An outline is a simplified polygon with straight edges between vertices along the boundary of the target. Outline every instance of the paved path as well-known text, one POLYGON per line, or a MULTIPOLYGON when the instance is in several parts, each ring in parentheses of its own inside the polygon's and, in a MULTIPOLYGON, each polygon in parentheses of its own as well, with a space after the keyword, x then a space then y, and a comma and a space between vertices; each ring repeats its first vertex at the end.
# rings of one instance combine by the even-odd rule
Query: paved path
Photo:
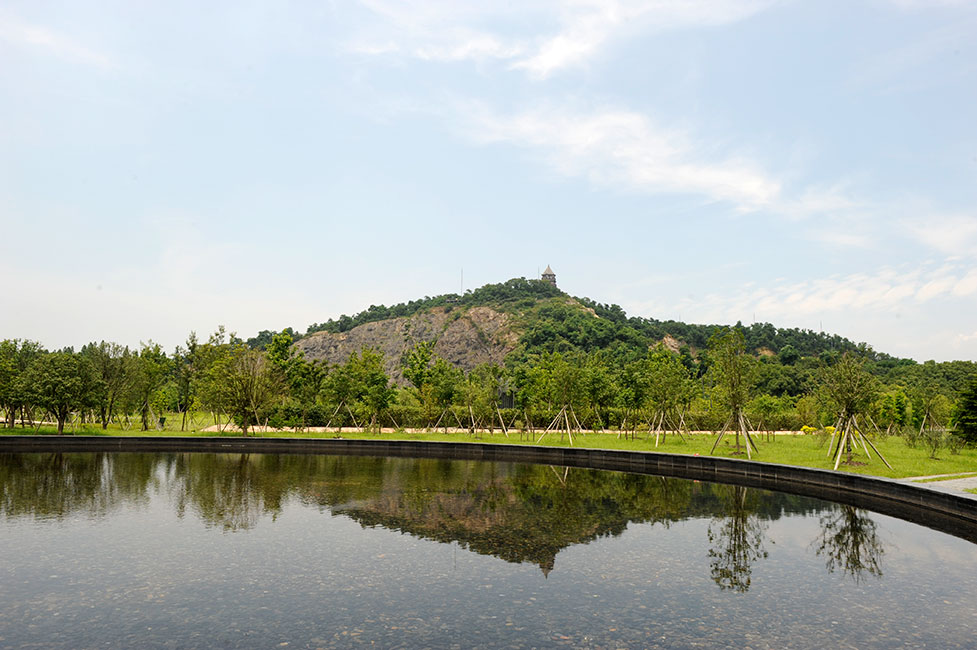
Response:
POLYGON ((914 484, 939 491, 955 494, 972 498, 977 500, 977 494, 971 493, 964 491, 970 489, 977 489, 977 476, 965 476, 961 478, 950 478, 948 477, 959 476, 959 474, 951 474, 947 475, 942 475, 911 477, 903 479, 901 481, 914 484), (920 482, 922 479, 944 478, 944 480, 920 482))

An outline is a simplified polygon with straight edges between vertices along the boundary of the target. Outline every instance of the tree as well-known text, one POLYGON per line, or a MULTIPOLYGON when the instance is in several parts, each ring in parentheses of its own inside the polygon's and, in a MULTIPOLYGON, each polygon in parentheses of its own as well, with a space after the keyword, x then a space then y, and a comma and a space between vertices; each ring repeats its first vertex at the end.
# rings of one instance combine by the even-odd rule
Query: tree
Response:
POLYGON ((640 360, 626 364, 621 370, 617 380, 619 387, 619 399, 621 406, 626 410, 621 426, 624 431, 626 438, 629 431, 634 439, 635 424, 638 418, 637 414, 643 408, 647 398, 648 383, 647 374, 647 360, 640 360))
POLYGON ((309 409, 315 405, 322 389, 327 370, 315 360, 311 361, 306 360, 303 352, 294 350, 291 328, 287 328, 281 332, 274 334, 265 349, 268 360, 278 369, 285 381, 290 396, 298 405, 302 412, 302 428, 306 427, 309 409))
POLYGON ((159 403, 158 394, 168 379, 171 366, 171 361, 160 345, 150 342, 142 344, 139 354, 133 356, 131 369, 132 375, 132 394, 135 405, 140 414, 143 432, 149 430, 151 415, 159 416, 158 409, 153 408, 159 403))
POLYGON ((601 351, 595 351, 588 355, 586 362, 583 368, 583 388, 585 395, 588 409, 591 415, 591 428, 596 429, 593 422, 594 418, 602 431, 606 421, 601 415, 601 411, 609 408, 614 403, 616 388, 613 379, 601 351))
POLYGON ((953 420, 954 434, 962 439, 968 444, 977 444, 977 374, 971 380, 968 386, 961 392, 954 410, 953 420))
POLYGON ((435 387, 432 383, 435 370, 434 362, 435 356, 433 351, 434 343, 430 341, 426 342, 422 341, 415 344, 404 353, 401 359, 401 363, 404 377, 412 384, 415 394, 421 405, 426 423, 430 425, 435 417, 438 406, 435 387))
POLYGON ((39 343, 27 340, 11 339, 0 342, 0 406, 5 412, 5 425, 10 428, 14 428, 18 411, 22 411, 27 404, 28 398, 23 377, 35 359, 42 354, 43 350, 39 343))
POLYGON ((279 399, 284 390, 284 383, 279 368, 269 362, 265 354, 258 350, 249 348, 243 344, 235 344, 229 354, 217 360, 209 372, 217 388, 219 402, 235 419, 246 436, 252 422, 258 423, 259 413, 279 399))
POLYGON ((441 411, 439 420, 444 422, 445 430, 448 426, 448 421, 444 415, 454 402, 460 386, 464 379, 462 371, 439 357, 434 360, 429 379, 424 385, 425 400, 432 399, 437 408, 441 411))
POLYGON ((885 431, 886 435, 894 429, 900 429, 907 425, 909 421, 909 401, 901 389, 884 395, 876 404, 876 409, 879 419, 879 424, 886 427, 885 431))
POLYGON ((780 413, 784 410, 782 400, 767 394, 763 394, 757 396, 748 403, 747 408, 748 412, 753 416, 760 430, 768 432, 768 442, 769 440, 769 433, 777 429, 775 420, 780 413))
POLYGON ((415 344, 404 353, 401 360, 404 377, 420 392, 431 379, 433 369, 434 351, 433 353, 434 343, 430 341, 426 342, 422 341, 415 344))
POLYGON ((94 407, 98 380, 90 362, 87 358, 67 351, 44 354, 36 357, 22 379, 24 392, 32 403, 53 415, 57 422, 57 433, 62 436, 68 416, 74 411, 94 407))
POLYGON ((736 432, 736 454, 740 454, 740 433, 745 437, 747 456, 751 457, 751 449, 758 451, 749 430, 744 412, 745 407, 750 398, 755 372, 755 359, 745 353, 745 339, 740 327, 717 332, 709 339, 709 355, 710 367, 707 376, 718 390, 719 397, 729 417, 712 449, 712 454, 727 431, 731 428, 736 432))
POLYGON ((786 343, 780 350, 778 357, 780 363, 786 366, 792 366, 800 359, 800 355, 792 345, 786 343))
POLYGON ((852 464, 854 451, 857 447, 857 441, 861 439, 867 455, 869 445, 876 451, 887 467, 891 467, 859 427, 858 418, 865 413, 873 401, 877 392, 877 380, 864 369, 865 360, 850 352, 845 352, 834 364, 822 366, 820 374, 821 396, 826 406, 836 414, 835 432, 839 432, 838 447, 832 452, 835 433, 832 433, 828 452, 828 456, 835 455, 834 469, 838 469, 843 453, 847 456, 846 464, 852 464))
POLYGON ((324 382, 323 391, 331 403, 336 405, 333 417, 340 413, 341 408, 346 408, 348 413, 354 417, 353 424, 358 427, 354 413, 363 421, 363 429, 375 429, 378 434, 382 426, 382 416, 387 414, 394 397, 394 391, 390 386, 389 378, 384 369, 383 354, 369 348, 363 348, 360 352, 351 354, 346 363, 333 369, 324 382))
POLYGON ((132 382, 130 358, 131 354, 129 348, 118 344, 102 341, 97 345, 93 343, 82 348, 81 354, 89 359, 100 380, 98 395, 94 395, 101 425, 103 430, 107 429, 109 423, 112 419, 117 405, 132 382))
POLYGON ((647 397, 653 407, 652 421, 655 425, 656 447, 658 446, 659 432, 663 424, 680 435, 684 425, 684 411, 694 394, 694 386, 687 369, 678 358, 660 343, 649 355, 647 361, 647 397))
POLYGON ((357 403, 365 419, 369 417, 369 427, 380 433, 382 426, 382 416, 388 412, 389 407, 393 400, 394 391, 390 386, 390 381, 384 369, 384 361, 383 354, 369 348, 364 348, 359 355, 352 354, 347 365, 351 367, 352 374, 357 391, 357 403))
POLYGON ((173 359, 175 366, 175 375, 177 394, 177 409, 182 414, 181 421, 181 431, 185 431, 188 414, 192 413, 198 403, 199 381, 201 374, 201 357, 202 347, 198 341, 196 333, 191 331, 186 342, 186 347, 178 346, 174 352, 173 359))
POLYGON ((228 358, 234 346, 234 334, 230 335, 231 343, 222 325, 208 339, 206 343, 197 345, 195 353, 193 373, 196 378, 197 385, 193 390, 193 396, 205 408, 212 412, 215 424, 221 425, 221 416, 226 410, 225 406, 222 401, 221 387, 218 381, 218 374, 213 371, 214 367, 228 358))

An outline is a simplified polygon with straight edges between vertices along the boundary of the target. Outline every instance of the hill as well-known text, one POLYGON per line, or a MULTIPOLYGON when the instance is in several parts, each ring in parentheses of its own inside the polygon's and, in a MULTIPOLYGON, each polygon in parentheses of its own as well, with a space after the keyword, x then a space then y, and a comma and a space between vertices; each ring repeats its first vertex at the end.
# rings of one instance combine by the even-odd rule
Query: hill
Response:
MULTIPOLYGON (((417 342, 433 342, 436 355, 467 371, 483 363, 501 364, 509 360, 520 360, 542 352, 601 351, 609 362, 622 364, 645 355, 648 349, 663 341, 673 351, 681 353, 690 367, 719 325, 692 324, 628 316, 621 307, 570 296, 547 282, 517 278, 458 294, 428 297, 388 307, 372 305, 358 314, 311 325, 303 336, 289 329, 297 348, 309 358, 340 364, 362 347, 372 347, 384 353, 388 374, 402 384, 401 356, 417 342)), ((796 358, 836 354, 850 349, 877 361, 898 361, 839 336, 792 328, 778 328, 767 322, 741 326, 749 349, 760 355, 796 358)), ((274 333, 266 330, 247 342, 254 347, 264 347, 274 333)))

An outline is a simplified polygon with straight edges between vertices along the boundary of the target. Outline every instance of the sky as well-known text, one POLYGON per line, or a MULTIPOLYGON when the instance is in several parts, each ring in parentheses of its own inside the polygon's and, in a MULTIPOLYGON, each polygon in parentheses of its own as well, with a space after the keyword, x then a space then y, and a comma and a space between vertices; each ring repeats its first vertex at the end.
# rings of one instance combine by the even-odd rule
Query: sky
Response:
POLYGON ((838 334, 889 354, 923 360, 977 359, 977 0, 764 0, 276 1, 188 2, 3 0, 0 11, 0 338, 30 338, 52 349, 106 339, 133 346, 150 339, 171 350, 195 330, 203 339, 221 325, 245 338, 265 329, 297 328, 361 310, 537 274, 550 264, 564 292, 622 306, 631 315, 699 323, 765 322, 838 334))

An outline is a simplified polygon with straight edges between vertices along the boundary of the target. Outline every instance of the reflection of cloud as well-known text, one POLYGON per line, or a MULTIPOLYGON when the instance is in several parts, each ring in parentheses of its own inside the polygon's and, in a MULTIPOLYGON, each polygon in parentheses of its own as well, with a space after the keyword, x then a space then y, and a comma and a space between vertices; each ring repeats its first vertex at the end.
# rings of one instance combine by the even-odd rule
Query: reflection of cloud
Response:
POLYGON ((525 70, 532 77, 543 78, 562 68, 583 63, 598 52, 606 43, 626 32, 650 32, 671 29, 722 25, 742 20, 770 5, 771 0, 709 0, 692 3, 684 0, 618 0, 557 2, 549 0, 529 0, 513 5, 491 2, 391 2, 384 0, 360 0, 380 22, 373 25, 373 33, 360 34, 350 46, 356 52, 372 54, 397 54, 427 60, 449 61, 494 59, 509 61, 512 68, 525 70))
POLYGON ((89 65, 104 69, 110 69, 118 66, 107 56, 77 42, 68 36, 41 26, 31 25, 20 21, 7 14, 0 14, 0 39, 15 44, 44 50, 50 53, 73 62, 89 65))

